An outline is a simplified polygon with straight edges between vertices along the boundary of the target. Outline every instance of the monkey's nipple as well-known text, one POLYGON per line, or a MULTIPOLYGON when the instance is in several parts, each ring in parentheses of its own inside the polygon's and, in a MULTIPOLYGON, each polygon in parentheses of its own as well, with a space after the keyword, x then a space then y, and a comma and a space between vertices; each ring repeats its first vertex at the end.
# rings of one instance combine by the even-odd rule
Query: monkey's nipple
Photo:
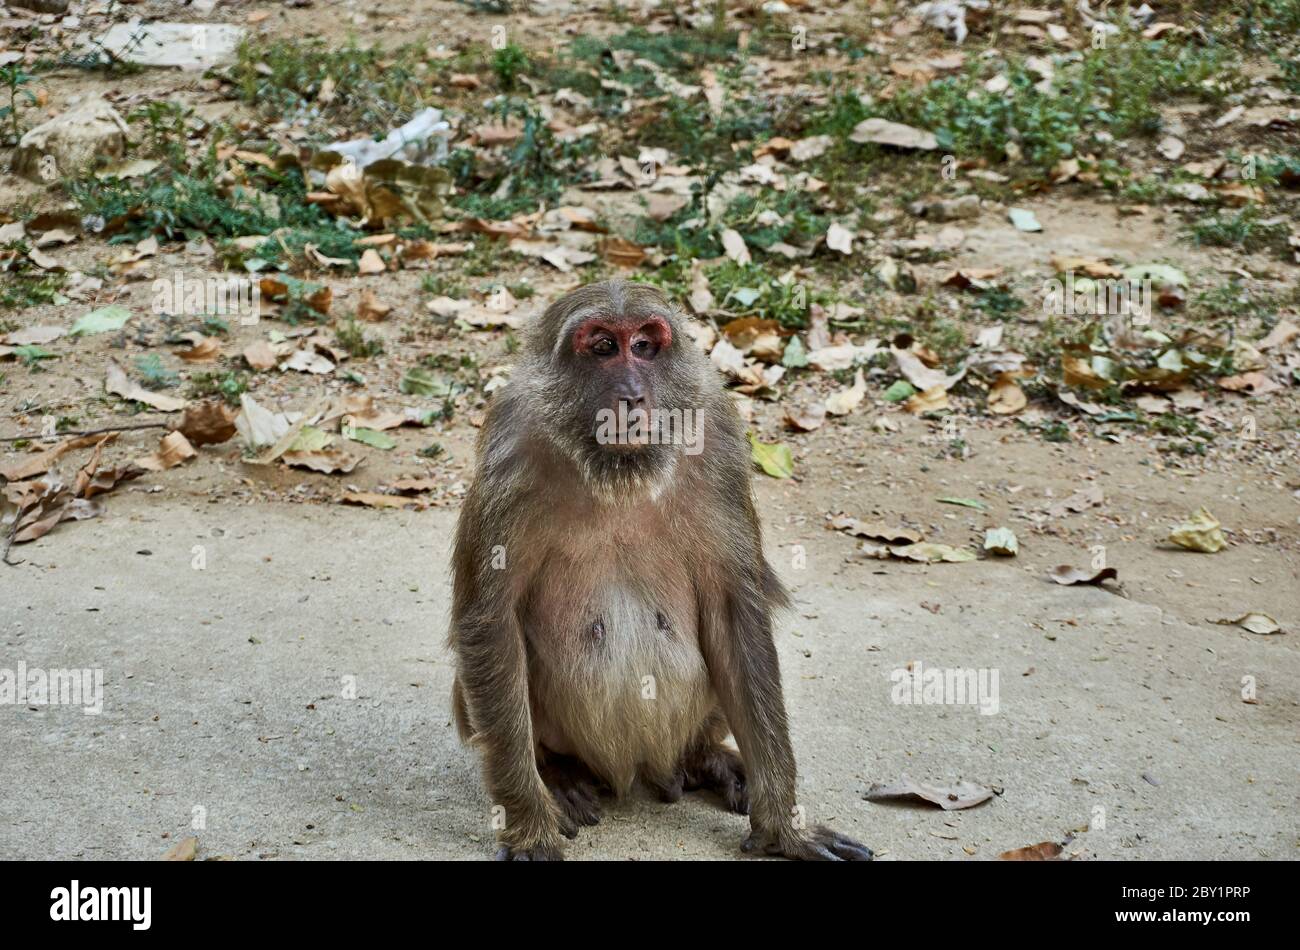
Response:
POLYGON ((602 643, 605 637, 605 628, 602 619, 598 618, 592 624, 590 630, 590 634, 593 641, 598 644, 602 643))

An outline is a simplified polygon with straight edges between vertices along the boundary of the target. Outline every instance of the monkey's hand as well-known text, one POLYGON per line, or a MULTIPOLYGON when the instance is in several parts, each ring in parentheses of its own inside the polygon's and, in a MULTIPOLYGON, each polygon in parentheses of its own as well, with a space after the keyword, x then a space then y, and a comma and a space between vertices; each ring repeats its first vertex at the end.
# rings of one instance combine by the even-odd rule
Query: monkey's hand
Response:
POLYGON ((497 861, 563 861, 563 854, 560 836, 571 839, 575 838, 578 832, 578 825, 560 807, 548 789, 545 793, 547 807, 533 820, 528 822, 521 828, 507 828, 499 837, 500 846, 495 856, 497 861))
POLYGON ((815 861, 868 861, 873 859, 873 852, 864 845, 825 826, 818 826, 810 832, 790 831, 780 834, 775 834, 754 830, 742 845, 742 850, 748 853, 755 852, 794 860, 815 861))

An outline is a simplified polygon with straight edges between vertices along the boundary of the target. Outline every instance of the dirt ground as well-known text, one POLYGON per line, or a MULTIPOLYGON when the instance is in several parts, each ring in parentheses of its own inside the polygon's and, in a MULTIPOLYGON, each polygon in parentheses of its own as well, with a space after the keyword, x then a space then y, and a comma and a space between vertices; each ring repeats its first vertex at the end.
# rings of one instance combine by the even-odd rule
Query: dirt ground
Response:
MULTIPOLYGON (((1259 397, 1198 382, 1202 406, 1182 416, 1214 437, 1188 453, 1184 430, 1089 413, 1035 389, 1024 412, 1004 416, 985 409, 986 386, 954 390, 948 415, 918 415, 882 395, 898 372, 873 363, 863 404, 807 433, 788 429, 789 407, 823 400, 853 380, 824 372, 788 373, 778 388, 740 400, 754 433, 793 450, 793 478, 752 477, 770 558, 797 593, 778 635, 808 804, 890 858, 992 858, 1005 849, 1058 840, 1077 858, 1297 858, 1296 778, 1300 734, 1300 398, 1295 340, 1268 354, 1277 389, 1259 397), (915 662, 1001 670, 1004 710, 998 715, 890 703, 888 672, 915 662), (839 515, 918 530, 926 540, 980 552, 972 563, 917 564, 864 557, 830 519, 839 515), (965 813, 863 802, 866 787, 906 775, 938 785, 964 779, 997 788, 995 800, 965 813), (1170 529, 1204 506, 1222 523, 1227 547, 1210 555, 1170 543, 1170 529), (1047 579, 1053 567, 1105 564, 1119 576, 1103 586, 1060 587, 1047 579), (1014 530, 1019 555, 998 559, 981 550, 987 529, 1014 530), (1227 621, 1265 613, 1281 631, 1255 634, 1227 621), (1079 491, 1097 488, 1101 499, 1076 511, 1057 507, 1079 491), (1259 689, 1243 702, 1243 676, 1259 689)), ((152 281, 181 270, 189 280, 227 275, 209 241, 166 241, 126 269, 111 265, 130 246, 87 231, 48 250, 65 270, 105 278, 88 297, 0 311, 0 332, 69 325, 91 309, 119 303, 135 314, 126 330, 50 342, 59 358, 0 366, 0 467, 56 444, 47 422, 68 433, 176 420, 104 392, 107 365, 159 352, 192 402, 195 376, 238 371, 261 406, 290 412, 364 396, 382 411, 437 410, 442 400, 402 391, 409 370, 438 362, 462 385, 451 416, 385 430, 393 449, 346 443, 364 461, 345 475, 251 462, 240 439, 200 447, 186 464, 126 481, 101 497, 104 513, 13 547, 0 571, 0 665, 105 667, 108 711, 101 720, 70 709, 1 707, 0 752, 22 774, 76 773, 85 781, 9 789, 0 796, 0 857, 152 858, 192 832, 204 857, 479 857, 491 840, 472 756, 456 744, 447 714, 446 555, 493 378, 509 379, 514 335, 433 318, 428 280, 463 284, 476 300, 501 283, 534 288, 523 310, 597 277, 647 274, 603 261, 565 273, 529 257, 497 254, 490 276, 469 276, 458 254, 365 276, 341 267, 305 275, 332 290, 333 331, 372 293, 392 310, 363 329, 383 350, 321 375, 276 369, 250 373, 241 356, 250 345, 304 328, 272 317, 221 334, 217 360, 192 364, 176 357, 176 325, 154 313, 152 281), (339 677, 360 676, 359 700, 337 700, 339 677), (190 570, 192 546, 205 545, 213 567, 190 570), (392 487, 405 478, 429 481, 408 495, 392 487), (378 510, 376 493, 415 510, 378 510), (211 818, 200 830, 190 822, 195 806, 211 818)), ((1234 333, 1255 342, 1280 321, 1298 319, 1294 257, 1187 241, 1188 205, 1136 202, 1077 180, 988 196, 951 254, 906 258, 917 294, 856 289, 897 241, 936 240, 948 223, 910 217, 902 195, 947 196, 941 178, 892 163, 860 194, 881 210, 851 258, 808 266, 799 279, 823 283, 866 315, 832 329, 846 341, 889 340, 920 299, 962 328, 964 348, 994 319, 943 281, 955 271, 998 267, 1029 307, 1003 323, 1007 345, 1028 349, 1044 333, 1033 292, 1059 256, 1174 265, 1191 277, 1185 308, 1156 311, 1155 329, 1217 328, 1195 299, 1232 281, 1250 299, 1290 301, 1228 315, 1234 333), (1006 218, 1009 205, 1032 210, 1043 230, 1023 232, 1006 218)), ((174 3, 148 0, 107 14, 245 25, 260 39, 425 43, 451 50, 491 42, 495 26, 536 55, 560 55, 577 36, 609 37, 655 17, 650 6, 545 2, 502 16, 457 3, 220 3, 199 17, 174 3)), ((182 101, 202 120, 262 128, 258 141, 287 139, 209 74, 157 69, 123 72, 63 68, 39 72, 36 123, 95 93, 124 113, 149 101, 182 101)), ((744 825, 694 799, 674 812, 638 798, 577 841, 573 856, 727 858, 744 825)), ((791 4, 811 33, 863 34, 895 58, 948 54, 953 46, 933 30, 896 31, 902 4, 791 4)), ((1218 108, 1180 101, 1165 110, 1189 129, 1183 162, 1207 159, 1258 140, 1294 153, 1295 126, 1214 129, 1218 108)), ((0 173, 0 225, 73 207, 62 190, 0 173)), ((641 214, 641 195, 566 186, 560 203, 593 208, 615 232, 641 214)), ((156 450, 162 428, 123 432, 103 447, 101 469, 123 466, 156 450)), ((448 113, 477 109, 493 90, 447 87, 448 113)), ((805 68, 880 70, 816 48, 805 68)), ((1159 178, 1164 167, 1144 142, 1125 160, 1159 178)), ((12 9, 0 35, 10 47, 31 14, 12 9)), ((80 449, 50 469, 71 481, 89 453, 80 449)), ((1294 222, 1294 197, 1268 209, 1294 222)), ((736 314, 701 314, 715 328, 736 314)))

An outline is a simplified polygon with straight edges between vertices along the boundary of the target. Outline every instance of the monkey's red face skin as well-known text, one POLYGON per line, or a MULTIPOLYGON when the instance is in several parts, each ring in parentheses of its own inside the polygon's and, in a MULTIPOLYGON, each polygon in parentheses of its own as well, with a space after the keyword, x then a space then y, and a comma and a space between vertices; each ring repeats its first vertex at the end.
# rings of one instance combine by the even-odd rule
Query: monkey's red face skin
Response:
POLYGON ((573 346, 576 354, 594 357, 603 362, 611 359, 630 367, 635 361, 652 362, 660 351, 670 347, 672 336, 671 328, 665 319, 656 316, 643 320, 610 320, 597 317, 585 321, 577 327, 573 334, 573 346))
POLYGON ((655 407, 655 381, 661 369, 655 363, 672 345, 672 330, 666 318, 654 315, 647 317, 619 318, 593 317, 580 324, 572 334, 572 350, 586 365, 586 374, 591 385, 592 411, 599 417, 607 417, 611 412, 617 421, 617 437, 611 441, 601 440, 606 449, 625 451, 645 445, 649 440, 648 424, 644 417, 655 407), (636 414, 639 409, 642 415, 639 421, 636 414))

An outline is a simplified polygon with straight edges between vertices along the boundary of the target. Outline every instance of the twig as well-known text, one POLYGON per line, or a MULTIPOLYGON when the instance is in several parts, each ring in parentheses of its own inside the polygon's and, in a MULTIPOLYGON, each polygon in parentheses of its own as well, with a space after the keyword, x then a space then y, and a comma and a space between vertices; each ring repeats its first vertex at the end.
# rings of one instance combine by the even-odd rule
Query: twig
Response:
MULTIPOLYGON (((143 430, 168 427, 171 423, 165 422, 148 423, 119 426, 112 426, 91 430, 69 431, 56 433, 61 436, 85 436, 102 434, 112 432, 143 430)), ((4 437, 0 437, 0 442, 8 442, 48 438, 48 434, 42 433, 4 437)))
POLYGON ((9 553, 17 533, 21 519, 16 513, 13 527, 8 534, 5 545, 2 557, 0 558, 6 566, 17 566, 25 562, 22 561, 9 561, 9 553))

